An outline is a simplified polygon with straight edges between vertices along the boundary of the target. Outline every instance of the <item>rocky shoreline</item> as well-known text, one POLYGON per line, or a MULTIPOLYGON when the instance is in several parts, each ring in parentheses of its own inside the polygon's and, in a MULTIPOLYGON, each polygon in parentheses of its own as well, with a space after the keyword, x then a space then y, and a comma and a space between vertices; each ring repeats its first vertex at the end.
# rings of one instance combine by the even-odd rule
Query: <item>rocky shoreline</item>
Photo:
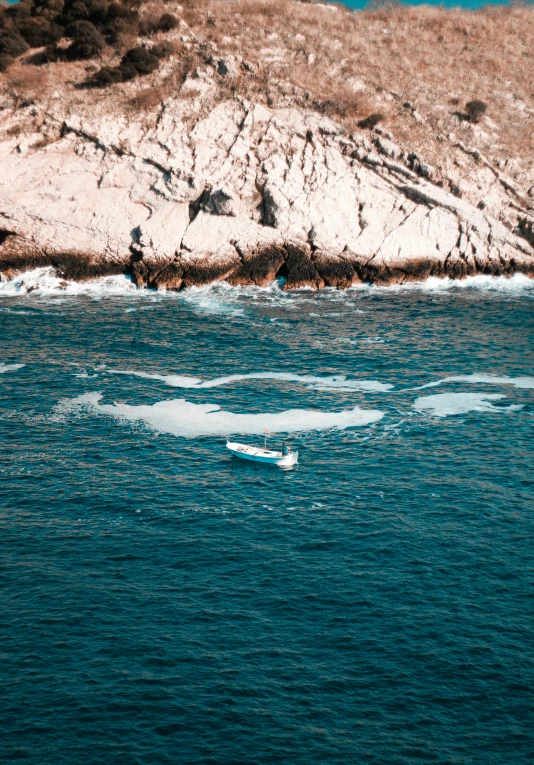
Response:
MULTIPOLYGON (((27 98, 7 84, 0 91, 0 279, 5 280, 25 270, 52 265, 63 279, 81 280, 122 273, 130 274, 137 285, 178 290, 223 279, 234 285, 263 285, 282 275, 285 289, 334 287, 343 289, 359 281, 385 285, 436 277, 463 278, 477 274, 534 276, 534 175, 532 170, 506 174, 507 162, 490 160, 476 146, 486 135, 478 126, 470 127, 473 143, 469 147, 453 133, 434 133, 410 102, 398 107, 403 120, 412 120, 421 145, 424 130, 428 147, 439 147, 439 162, 429 163, 421 150, 395 138, 383 124, 363 124, 351 131, 307 101, 309 95, 281 80, 271 79, 268 104, 227 90, 242 69, 253 81, 255 68, 233 56, 219 57, 198 43, 199 66, 190 70, 176 90, 159 99, 152 96, 166 72, 154 72, 142 86, 125 82, 102 94, 74 97, 71 84, 44 97, 27 98), (112 99, 132 95, 147 102, 136 112, 112 99)), ((196 40, 182 21, 181 40, 196 40)), ((165 65, 170 72, 176 64, 171 57, 165 65)))
POLYGON ((421 175, 421 165, 413 170, 414 160, 402 161, 407 153, 384 134, 346 137, 332 121, 295 109, 282 111, 233 100, 218 105, 185 136, 184 122, 172 112, 177 105, 166 101, 157 127, 151 133, 135 131, 136 123, 123 126, 131 141, 127 151, 117 148, 120 125, 87 125, 80 120, 62 122, 57 139, 42 147, 28 139, 25 147, 1 143, 4 179, 9 178, 0 192, 0 270, 4 279, 23 270, 52 264, 62 278, 80 280, 118 273, 130 273, 137 285, 178 289, 224 279, 233 284, 264 285, 277 276, 285 276, 285 289, 328 286, 343 288, 359 282, 394 284, 435 276, 459 279, 476 274, 509 275, 519 273, 534 276, 534 250, 526 212, 524 230, 511 231, 492 215, 421 175))

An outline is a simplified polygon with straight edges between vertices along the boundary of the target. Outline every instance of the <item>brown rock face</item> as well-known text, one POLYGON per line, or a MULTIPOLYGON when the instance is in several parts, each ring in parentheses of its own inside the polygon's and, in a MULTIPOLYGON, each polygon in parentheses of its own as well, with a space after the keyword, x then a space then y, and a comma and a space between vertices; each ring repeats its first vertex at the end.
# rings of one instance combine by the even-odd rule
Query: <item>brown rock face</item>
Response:
POLYGON ((272 246, 243 256, 241 265, 228 277, 229 284, 238 285, 254 285, 262 287, 272 282, 279 273, 284 264, 287 253, 283 247, 276 246, 272 246))

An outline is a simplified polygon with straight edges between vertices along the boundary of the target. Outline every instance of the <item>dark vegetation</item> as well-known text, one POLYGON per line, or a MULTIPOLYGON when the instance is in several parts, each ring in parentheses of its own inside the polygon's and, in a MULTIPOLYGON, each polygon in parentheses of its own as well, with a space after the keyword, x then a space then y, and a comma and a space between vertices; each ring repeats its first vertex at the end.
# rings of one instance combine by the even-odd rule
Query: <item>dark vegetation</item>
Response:
POLYGON ((103 67, 89 80, 84 83, 84 87, 105 87, 109 84, 131 80, 138 76, 149 74, 158 68, 160 60, 171 54, 174 49, 171 43, 159 43, 150 49, 140 46, 128 50, 123 56, 120 63, 117 67, 103 67))
POLYGON ((484 101, 478 100, 474 100, 466 103, 466 111, 467 117, 471 123, 479 123, 481 119, 487 111, 487 105, 484 101))
MULTIPOLYGON (((180 21, 170 13, 143 19, 138 10, 143 0, 125 0, 121 2, 101 0, 21 0, 16 5, 0 6, 0 72, 6 71, 16 59, 32 48, 45 47, 44 61, 74 61, 85 60, 100 56, 106 45, 113 45, 120 50, 128 36, 151 35, 160 32, 167 32, 177 27, 180 21)), ((103 67, 92 79, 91 84, 101 86, 130 79, 147 74, 158 68, 159 60, 173 53, 172 44, 163 42, 155 45, 151 48, 137 47, 126 51, 118 67, 103 67)))
POLYGON ((374 127, 385 119, 385 115, 381 113, 372 113, 367 117, 363 119, 358 122, 358 126, 363 129, 373 129, 374 127))

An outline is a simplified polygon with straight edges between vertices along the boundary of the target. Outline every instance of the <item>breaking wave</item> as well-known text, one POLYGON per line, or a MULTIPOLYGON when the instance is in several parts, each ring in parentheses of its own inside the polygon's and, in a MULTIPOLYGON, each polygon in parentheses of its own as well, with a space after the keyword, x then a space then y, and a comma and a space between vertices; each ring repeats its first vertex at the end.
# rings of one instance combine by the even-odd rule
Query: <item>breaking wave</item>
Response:
MULTIPOLYGON (((534 293, 534 280, 521 274, 516 274, 511 277, 479 275, 459 280, 432 277, 426 280, 399 285, 381 286, 366 284, 356 284, 343 291, 332 288, 325 288, 317 292, 307 289, 284 292, 280 280, 275 280, 265 287, 249 286, 232 286, 225 282, 218 282, 177 292, 161 290, 159 294, 185 302, 200 313, 225 316, 242 316, 244 309, 242 301, 256 301, 281 305, 287 308, 296 308, 304 302, 316 300, 340 303, 355 293, 368 292, 424 291, 445 292, 453 290, 471 290, 513 294, 534 293)), ((79 282, 63 279, 52 266, 34 269, 20 274, 9 280, 0 282, 0 297, 10 297, 30 294, 41 295, 61 294, 72 295, 86 295, 97 297, 137 293, 150 294, 154 291, 137 288, 128 275, 115 275, 79 282)))
MULTIPOLYGON (((404 291, 417 290, 437 292, 445 292, 453 290, 465 290, 484 291, 513 294, 515 293, 522 294, 530 292, 534 293, 534 280, 522 274, 515 274, 511 277, 501 276, 479 275, 467 277, 459 280, 451 279, 447 277, 443 278, 431 277, 425 280, 381 287, 370 285, 369 289, 384 291, 404 291)), ((356 284, 356 288, 361 286, 356 284)))
POLYGON ((152 405, 100 404, 101 393, 88 393, 77 398, 63 401, 56 408, 56 413, 62 417, 74 412, 86 410, 133 422, 142 422, 156 432, 189 438, 205 436, 226 436, 232 434, 261 435, 266 429, 273 433, 291 433, 348 428, 368 425, 382 419, 383 413, 378 410, 362 410, 357 407, 339 412, 328 412, 294 409, 281 412, 251 413, 236 413, 225 411, 215 404, 195 404, 183 399, 175 399, 158 402, 152 405))
POLYGON ((58 276, 53 267, 43 267, 22 273, 8 281, 0 282, 0 297, 11 297, 32 294, 38 296, 61 294, 78 296, 85 295, 96 297, 101 297, 134 293, 139 291, 127 275, 117 275, 102 277, 97 279, 80 282, 66 280, 58 276))

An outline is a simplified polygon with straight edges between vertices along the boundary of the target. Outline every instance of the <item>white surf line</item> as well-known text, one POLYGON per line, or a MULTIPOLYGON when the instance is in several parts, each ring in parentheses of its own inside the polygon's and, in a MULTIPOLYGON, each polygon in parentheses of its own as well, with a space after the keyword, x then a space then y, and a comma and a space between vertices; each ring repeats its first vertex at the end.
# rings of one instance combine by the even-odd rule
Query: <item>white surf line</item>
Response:
POLYGON ((424 412, 437 417, 445 417, 473 412, 489 412, 500 413, 521 410, 524 405, 511 405, 507 407, 494 407, 491 402, 507 398, 504 394, 458 393, 443 393, 417 398, 412 407, 420 412, 424 412))
POLYGON ((371 424, 381 419, 384 415, 380 410, 363 410, 357 407, 339 412, 294 409, 280 412, 248 413, 237 413, 225 411, 215 404, 196 404, 183 399, 174 399, 158 402, 152 405, 100 404, 102 393, 86 393, 79 397, 61 401, 55 409, 58 416, 64 417, 83 410, 133 422, 142 422, 156 432, 189 438, 205 436, 228 436, 232 434, 262 435, 266 429, 274 434, 343 429, 371 424))
POLYGON ((415 388, 405 390, 421 390, 429 388, 436 387, 449 382, 463 382, 476 384, 511 385, 517 388, 524 389, 534 389, 534 377, 525 376, 513 378, 514 377, 479 374, 473 374, 469 375, 460 375, 447 377, 415 388))
MULTIPOLYGON (((526 292, 531 292, 534 288, 534 279, 522 274, 516 273, 510 277, 486 275, 481 274, 457 280, 446 277, 430 277, 425 280, 417 281, 394 285, 381 286, 375 285, 365 285, 370 289, 384 293, 404 291, 442 292, 461 290, 470 290, 511 294, 522 294, 526 292)), ((364 285, 354 285, 348 290, 356 290, 364 285)))
POLYGON ((185 388, 207 389, 222 386, 236 382, 251 380, 276 380, 280 381, 302 383, 316 390, 362 391, 373 392, 386 392, 392 389, 394 385, 371 380, 347 380, 345 375, 339 375, 327 377, 323 377, 312 375, 301 375, 290 373, 267 372, 243 374, 235 374, 204 381, 200 378, 190 376, 153 374, 128 370, 107 370, 107 374, 118 374, 134 376, 146 379, 159 380, 172 387, 185 388))
POLYGON ((0 297, 8 297, 32 294, 36 296, 61 295, 101 297, 136 293, 140 292, 128 275, 114 275, 102 277, 84 282, 68 281, 58 276, 53 267, 43 267, 21 273, 9 281, 0 283, 0 297))

